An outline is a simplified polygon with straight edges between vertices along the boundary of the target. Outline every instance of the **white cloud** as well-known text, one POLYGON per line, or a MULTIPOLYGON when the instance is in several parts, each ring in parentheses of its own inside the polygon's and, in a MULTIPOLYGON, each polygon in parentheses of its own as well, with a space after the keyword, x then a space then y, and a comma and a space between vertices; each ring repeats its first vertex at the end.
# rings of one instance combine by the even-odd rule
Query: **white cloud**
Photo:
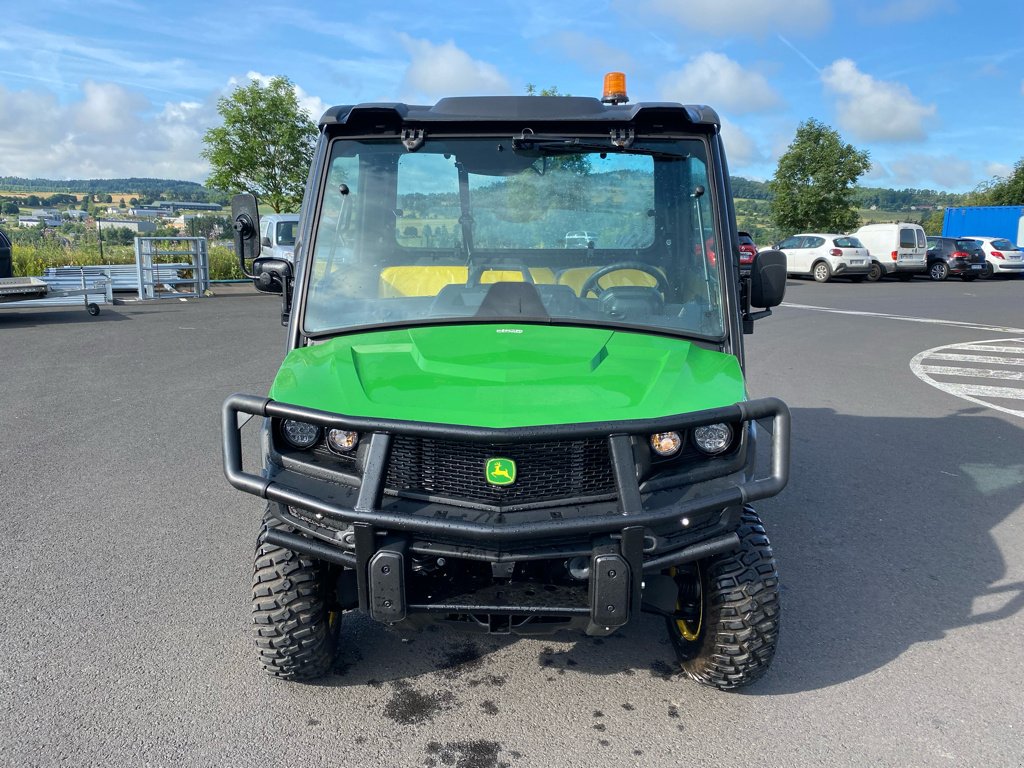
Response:
POLYGON ((137 92, 131 92, 116 84, 87 81, 82 84, 83 99, 78 107, 73 113, 73 124, 76 135, 87 135, 91 137, 119 137, 139 129, 142 124, 138 114, 149 107, 149 101, 137 92))
POLYGON ((891 141, 904 141, 925 138, 925 123, 936 115, 936 105, 922 105, 904 84, 882 81, 859 71, 855 63, 849 59, 839 59, 822 71, 821 77, 827 91, 835 95, 839 125, 860 140, 891 141))
POLYGON ((885 166, 877 162, 872 162, 869 170, 865 173, 864 178, 873 181, 878 181, 890 178, 891 174, 885 167, 885 166))
POLYGON ((764 154, 750 134, 728 119, 721 117, 722 131, 722 138, 729 164, 730 173, 738 174, 742 168, 764 160, 764 154))
POLYGON ((689 28, 720 35, 742 35, 762 37, 770 33, 814 32, 825 27, 831 18, 831 8, 829 0, 730 0, 726 4, 719 0, 689 0, 685 3, 678 0, 642 0, 640 6, 671 16, 689 28))
POLYGON ((944 189, 964 189, 973 187, 977 183, 971 162, 955 155, 943 155, 909 154, 888 163, 895 187, 927 187, 933 183, 944 189))
POLYGON ((510 90, 509 82, 493 65, 473 59, 451 41, 438 45, 403 34, 401 40, 410 57, 410 62, 404 76, 402 88, 410 100, 419 97, 433 100, 443 96, 509 94, 510 90))
POLYGON ((8 91, 0 84, 0 113, 6 117, 0 124, 0 175, 63 179, 76 178, 149 177, 202 180, 208 172, 208 165, 200 156, 203 134, 217 119, 213 94, 205 104, 193 102, 170 102, 157 109, 145 98, 116 84, 87 82, 83 84, 81 100, 63 105, 48 91, 8 91))
POLYGON ((994 177, 1005 178, 1009 177, 1013 172, 1013 166, 1006 164, 991 161, 985 164, 984 169, 985 175, 991 178, 994 177))
POLYGON ((669 74, 663 79, 661 91, 666 99, 688 103, 704 103, 736 113, 743 113, 771 109, 780 103, 779 95, 759 72, 745 69, 735 61, 722 54, 714 52, 705 52, 691 59, 683 69, 669 74))

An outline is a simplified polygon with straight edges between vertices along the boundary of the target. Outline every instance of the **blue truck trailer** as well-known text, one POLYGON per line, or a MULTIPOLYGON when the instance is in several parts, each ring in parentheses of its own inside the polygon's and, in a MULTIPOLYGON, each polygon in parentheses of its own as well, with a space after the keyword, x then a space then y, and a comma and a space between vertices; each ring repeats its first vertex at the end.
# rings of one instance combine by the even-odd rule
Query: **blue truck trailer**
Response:
POLYGON ((1020 247, 1024 247, 1024 205, 1009 205, 1007 206, 977 206, 947 207, 945 211, 942 235, 948 237, 976 236, 983 237, 1004 237, 1020 247))

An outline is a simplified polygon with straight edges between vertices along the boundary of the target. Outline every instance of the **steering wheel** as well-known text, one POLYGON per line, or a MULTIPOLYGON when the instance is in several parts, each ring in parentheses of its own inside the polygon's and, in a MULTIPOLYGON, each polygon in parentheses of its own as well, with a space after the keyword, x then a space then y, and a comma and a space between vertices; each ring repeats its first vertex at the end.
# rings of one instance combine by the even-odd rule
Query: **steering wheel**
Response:
POLYGON ((664 296, 668 296, 670 292, 670 287, 664 275, 652 265, 636 261, 624 261, 610 264, 600 268, 590 275, 584 282, 580 290, 580 297, 585 298, 591 291, 598 299, 607 289, 599 285, 599 279, 613 272, 623 270, 635 270, 640 271, 654 278, 656 282, 656 286, 664 296))

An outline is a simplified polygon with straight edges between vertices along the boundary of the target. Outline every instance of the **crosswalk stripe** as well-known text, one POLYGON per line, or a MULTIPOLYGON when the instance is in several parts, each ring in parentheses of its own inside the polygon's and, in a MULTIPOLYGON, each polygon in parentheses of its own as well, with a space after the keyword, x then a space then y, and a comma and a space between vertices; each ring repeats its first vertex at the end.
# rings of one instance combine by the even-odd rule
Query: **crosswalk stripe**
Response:
POLYGON ((994 356, 972 355, 964 355, 941 353, 935 353, 925 358, 928 360, 935 360, 986 363, 993 363, 1003 365, 1020 366, 1024 366, 1024 359, 1018 359, 994 356))
POLYGON ((1003 346, 995 346, 983 344, 964 344, 960 345, 956 345, 956 348, 962 350, 976 351, 999 352, 1013 354, 1019 354, 1024 355, 1024 345, 1015 347, 1003 346))
POLYGON ((911 371, 923 381, 944 392, 979 405, 1019 417, 1024 417, 1024 409, 1016 403, 1024 403, 1024 386, 992 386, 976 383, 987 379, 1014 382, 1024 382, 1024 372, 1012 368, 1024 366, 1024 337, 990 339, 941 346, 919 352, 910 362, 911 371), (946 380, 942 377, 957 377, 974 381, 970 383, 946 380), (936 365, 935 362, 952 362, 960 365, 936 365), (975 364, 992 365, 999 367, 971 367, 975 364), (1011 401, 1016 407, 1009 408, 1011 401))
POLYGON ((1020 389, 1007 387, 995 387, 976 385, 953 384, 941 382, 935 382, 935 387, 954 394, 970 395, 977 397, 990 397, 1002 399, 1024 400, 1024 388, 1020 389))
POLYGON ((934 366, 924 365, 919 369, 926 373, 939 375, 995 379, 1024 381, 1024 371, 1018 371, 978 368, 963 368, 947 366, 934 366))

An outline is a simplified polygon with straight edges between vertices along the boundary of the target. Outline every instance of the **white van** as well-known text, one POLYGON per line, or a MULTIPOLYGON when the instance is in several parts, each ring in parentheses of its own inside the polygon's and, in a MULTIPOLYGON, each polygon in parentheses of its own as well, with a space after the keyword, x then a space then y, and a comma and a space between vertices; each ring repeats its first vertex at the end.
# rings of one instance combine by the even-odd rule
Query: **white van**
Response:
POLYGON ((902 280, 909 280, 916 274, 923 274, 927 267, 927 241, 925 232, 919 224, 903 222, 892 222, 864 225, 853 234, 868 250, 871 256, 871 267, 866 279, 873 282, 886 275, 895 275, 902 280))
POLYGON ((298 231, 299 214, 270 214, 260 217, 261 257, 286 259, 289 263, 294 263, 294 248, 298 231))

